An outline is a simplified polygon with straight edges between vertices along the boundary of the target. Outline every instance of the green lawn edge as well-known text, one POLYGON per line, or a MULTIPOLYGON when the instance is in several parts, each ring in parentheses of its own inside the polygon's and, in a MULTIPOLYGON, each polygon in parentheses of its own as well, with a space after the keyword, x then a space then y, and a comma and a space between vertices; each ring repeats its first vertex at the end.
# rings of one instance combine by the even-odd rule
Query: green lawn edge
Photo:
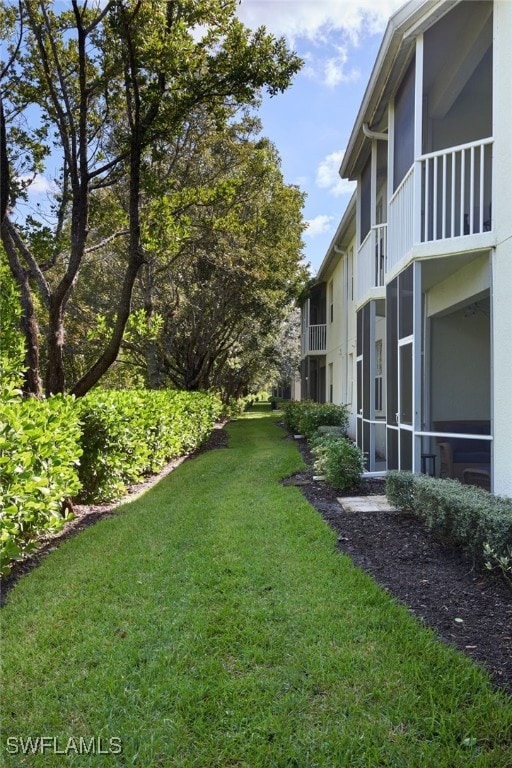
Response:
POLYGON ((463 655, 446 646, 336 549, 336 536, 296 488, 281 485, 280 480, 303 466, 296 446, 275 423, 277 414, 257 409, 228 425, 229 448, 202 454, 184 463, 139 499, 120 506, 117 513, 64 543, 13 589, 2 612, 2 756, 5 766, 80 765, 204 768, 216 766, 279 767, 414 766, 509 768, 512 764, 512 701, 493 687, 487 675, 463 655), (44 754, 21 754, 21 745, 29 737, 46 737, 44 754))

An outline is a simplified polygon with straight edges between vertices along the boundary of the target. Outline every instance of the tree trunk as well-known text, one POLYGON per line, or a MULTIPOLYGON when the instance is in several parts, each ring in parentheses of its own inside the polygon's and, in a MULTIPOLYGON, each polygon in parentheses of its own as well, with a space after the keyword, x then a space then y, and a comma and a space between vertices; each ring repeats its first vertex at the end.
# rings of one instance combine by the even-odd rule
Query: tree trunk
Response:
POLYGON ((110 340, 102 354, 94 364, 71 389, 71 393, 78 397, 85 395, 100 380, 117 358, 123 337, 125 327, 130 314, 132 292, 136 277, 142 263, 139 256, 131 258, 124 278, 121 295, 117 309, 116 323, 110 340))
POLYGON ((161 372, 158 358, 156 341, 147 341, 145 348, 145 355, 147 371, 148 387, 153 390, 157 390, 162 388, 162 383, 161 372))
MULTIPOLYGON (((43 391, 42 380, 40 375, 39 360, 39 331, 37 321, 32 307, 31 315, 26 315, 24 302, 22 299, 21 303, 24 310, 22 318, 21 327, 26 339, 25 369, 23 392, 28 395, 32 395, 39 398, 42 397, 43 391)), ((31 300, 30 293, 26 292, 32 305, 31 300)))
POLYGON ((14 243, 6 225, 0 225, 1 238, 4 246, 11 271, 20 290, 20 302, 22 309, 20 328, 25 340, 25 361, 26 371, 24 375, 25 383, 23 389, 24 393, 38 397, 42 397, 42 381, 40 375, 39 352, 39 330, 30 288, 28 271, 23 269, 14 243))
MULTIPOLYGON (((161 366, 159 361, 156 341, 149 339, 144 346, 144 355, 146 364, 148 385, 150 389, 155 390, 162 388, 161 366)), ((149 326, 154 315, 153 280, 153 276, 151 264, 146 263, 141 271, 140 278, 140 283, 144 299, 144 310, 146 319, 149 326)))
POLYGON ((64 332, 62 302, 55 302, 55 296, 50 299, 49 318, 49 323, 47 335, 47 351, 48 357, 46 370, 45 383, 46 395, 65 393, 65 375, 63 358, 64 332))
POLYGON ((0 223, 2 222, 7 211, 9 201, 10 185, 10 178, 9 165, 7 151, 7 142, 5 118, 2 99, 0 93, 0 223))

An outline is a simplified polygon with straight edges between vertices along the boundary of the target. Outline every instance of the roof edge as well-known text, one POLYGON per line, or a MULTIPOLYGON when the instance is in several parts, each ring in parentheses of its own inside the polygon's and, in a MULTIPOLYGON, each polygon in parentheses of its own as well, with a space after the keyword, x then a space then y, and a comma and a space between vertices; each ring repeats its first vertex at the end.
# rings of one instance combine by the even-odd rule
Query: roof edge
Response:
POLYGON ((355 215, 356 201, 356 192, 354 192, 349 201, 334 235, 328 248, 325 256, 320 266, 314 279, 314 283, 322 282, 326 274, 340 258, 341 254, 336 251, 338 244, 342 239, 349 226, 352 219, 355 215))
POLYGON ((390 17, 355 121, 350 136, 339 171, 341 178, 351 178, 360 150, 361 136, 363 123, 371 123, 373 115, 382 97, 382 94, 392 72, 397 55, 406 41, 411 42, 411 38, 419 31, 419 22, 423 16, 428 17, 439 8, 443 8, 443 15, 460 0, 409 0, 390 17))

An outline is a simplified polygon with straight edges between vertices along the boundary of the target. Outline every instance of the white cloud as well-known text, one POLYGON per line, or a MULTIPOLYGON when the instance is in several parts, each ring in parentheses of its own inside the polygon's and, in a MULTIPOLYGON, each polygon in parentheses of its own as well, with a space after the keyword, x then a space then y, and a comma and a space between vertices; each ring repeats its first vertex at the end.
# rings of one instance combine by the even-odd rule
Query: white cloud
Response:
POLYGON ((26 189, 29 193, 34 195, 55 194, 58 190, 58 188, 54 181, 53 181, 42 174, 36 174, 32 179, 32 175, 24 175, 19 177, 19 180, 26 185, 26 189))
POLYGON ((338 49, 338 55, 327 60, 324 66, 324 82, 328 87, 333 88, 343 82, 350 82, 356 80, 360 77, 360 70, 353 68, 347 72, 346 67, 349 58, 346 47, 342 47, 338 49))
POLYGON ((255 28, 263 24, 273 34, 286 36, 291 43, 299 36, 320 42, 329 32, 336 31, 343 32, 356 45, 363 34, 375 34, 383 32, 390 15, 403 4, 404 0, 243 0, 237 12, 239 17, 248 27, 255 28))
POLYGON ((321 188, 328 190, 329 193, 337 197, 347 194, 351 194, 355 188, 355 182, 350 181, 343 179, 339 176, 339 169, 344 156, 345 149, 328 154, 321 162, 318 167, 316 177, 316 185, 321 188))
POLYGON ((334 220, 334 216, 324 215, 319 215, 314 218, 306 221, 306 225, 307 227, 304 234, 308 237, 314 237, 328 232, 332 230, 332 223, 334 220))

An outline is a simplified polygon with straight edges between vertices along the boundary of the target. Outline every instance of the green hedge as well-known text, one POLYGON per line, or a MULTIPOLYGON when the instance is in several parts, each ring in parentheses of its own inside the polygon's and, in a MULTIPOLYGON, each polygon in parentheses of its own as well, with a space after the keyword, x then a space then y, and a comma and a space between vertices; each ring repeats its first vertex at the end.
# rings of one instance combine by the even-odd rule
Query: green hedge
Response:
POLYGON ((318 403, 311 401, 290 401, 284 405, 282 409, 285 423, 289 429, 302 435, 309 439, 313 437, 320 426, 339 426, 346 430, 348 425, 349 414, 346 406, 329 403, 318 403))
POLYGON ((512 563, 512 499, 495 496, 478 487, 463 485, 455 480, 433 478, 423 475, 417 475, 407 472, 392 471, 386 474, 386 491, 389 501, 398 508, 410 512, 425 522, 428 527, 462 546, 474 556, 476 560, 486 563, 490 567, 499 567, 506 573, 512 563))
POLYGON ((72 397, 55 396, 45 400, 10 398, 4 397, 0 402, 0 568, 4 574, 10 570, 9 563, 22 558, 31 552, 42 535, 57 532, 71 516, 61 514, 62 503, 64 499, 77 493, 79 489, 78 464, 81 452, 79 420, 75 401, 72 397))
POLYGON ((138 482, 146 475, 159 471, 169 459, 188 453, 198 447, 209 435, 222 409, 220 399, 212 394, 195 392, 132 390, 107 391, 103 390, 93 390, 78 402, 82 431, 82 445, 83 453, 80 465, 80 478, 83 488, 81 501, 105 501, 118 498, 125 492, 127 485, 138 482))
POLYGON ((67 396, 56 396, 43 400, 21 398, 18 393, 4 388, 0 401, 0 573, 8 573, 13 561, 21 559, 32 552, 42 536, 57 532, 73 515, 62 511, 65 498, 78 496, 80 501, 97 502, 119 498, 129 485, 161 469, 169 459, 191 452, 207 438, 222 409, 220 398, 211 394, 170 391, 93 391, 79 401, 67 396))

